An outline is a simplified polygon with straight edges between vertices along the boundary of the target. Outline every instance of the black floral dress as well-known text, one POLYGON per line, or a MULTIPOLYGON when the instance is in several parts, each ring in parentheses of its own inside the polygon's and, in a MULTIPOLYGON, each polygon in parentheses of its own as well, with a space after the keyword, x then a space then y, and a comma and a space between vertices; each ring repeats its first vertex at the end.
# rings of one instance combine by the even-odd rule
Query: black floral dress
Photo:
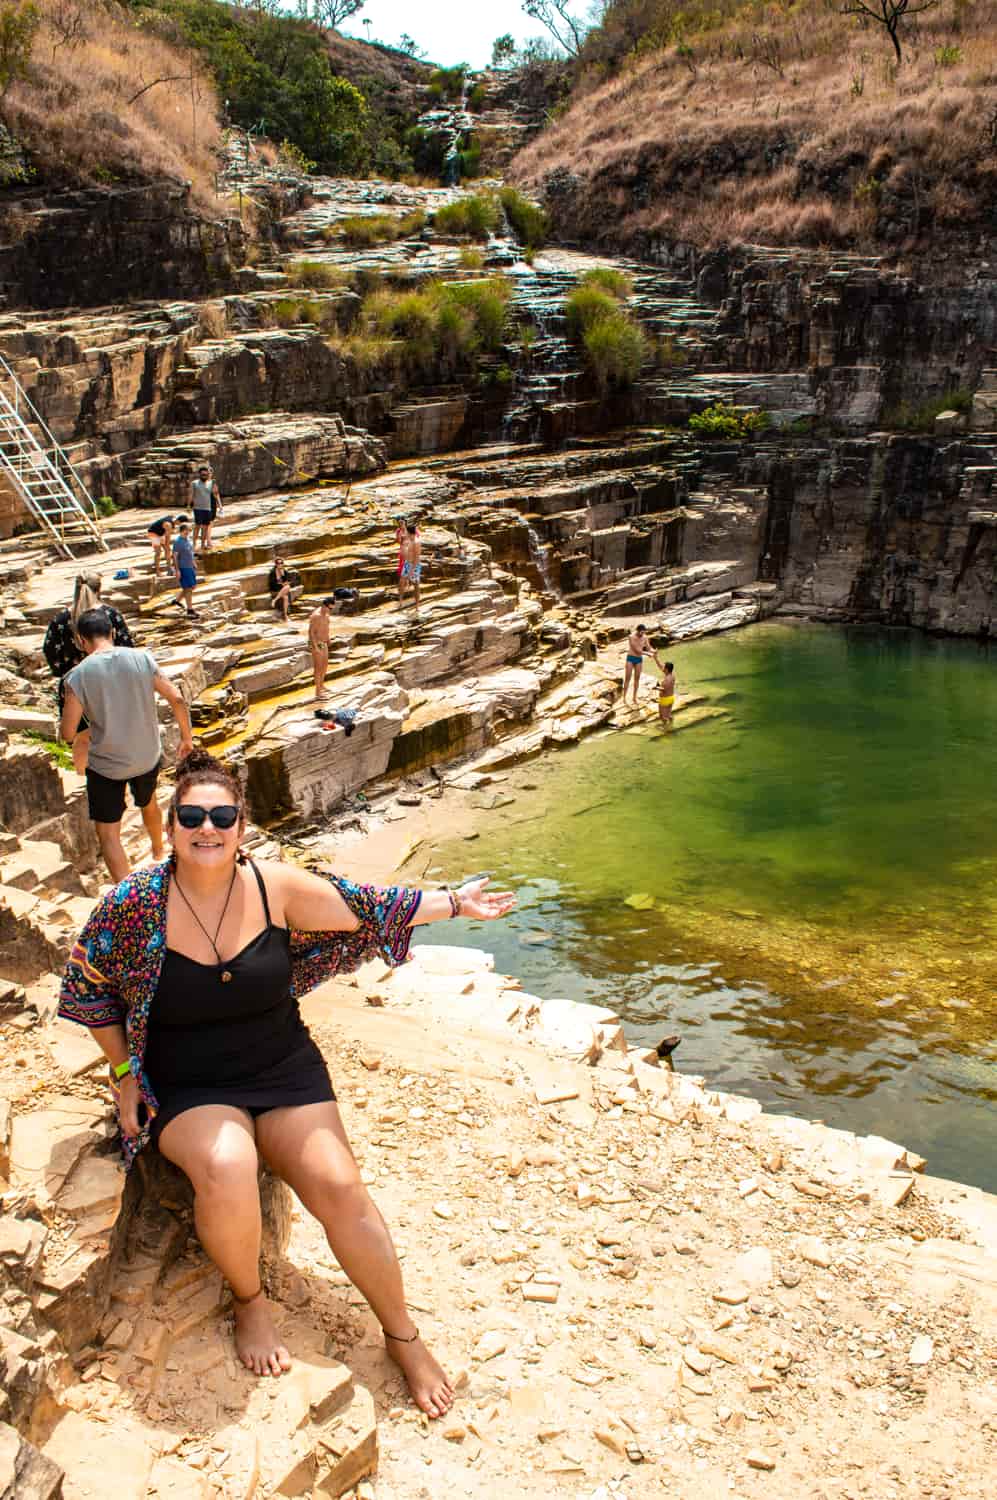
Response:
MULTIPOLYGON (((64 706, 66 674, 84 659, 85 654, 73 635, 71 610, 66 608, 57 613, 49 623, 43 643, 42 650, 51 671, 58 680, 58 702, 60 714, 64 706)), ((134 648, 135 643, 120 612, 108 605, 100 605, 111 621, 114 646, 134 648)))

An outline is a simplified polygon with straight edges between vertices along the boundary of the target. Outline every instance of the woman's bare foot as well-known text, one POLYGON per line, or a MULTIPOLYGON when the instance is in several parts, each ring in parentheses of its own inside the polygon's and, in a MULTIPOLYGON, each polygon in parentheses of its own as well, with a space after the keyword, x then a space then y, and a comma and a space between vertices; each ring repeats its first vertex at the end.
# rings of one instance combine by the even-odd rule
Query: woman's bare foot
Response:
POLYGON ((278 1337, 267 1298, 262 1291, 245 1302, 233 1296, 236 1350, 245 1367, 255 1374, 280 1376, 292 1367, 289 1353, 278 1337))
POLYGON ((405 1376, 413 1399, 418 1407, 431 1418, 439 1418, 446 1414, 453 1405, 455 1393, 441 1366, 418 1336, 408 1342, 385 1334, 386 1351, 405 1376))

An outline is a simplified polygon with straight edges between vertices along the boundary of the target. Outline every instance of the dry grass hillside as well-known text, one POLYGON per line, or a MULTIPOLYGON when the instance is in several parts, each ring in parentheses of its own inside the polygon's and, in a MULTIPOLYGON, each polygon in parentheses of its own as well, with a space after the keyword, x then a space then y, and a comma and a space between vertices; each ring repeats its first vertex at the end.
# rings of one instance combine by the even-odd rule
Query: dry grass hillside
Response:
POLYGON ((681 8, 671 0, 618 0, 590 42, 569 110, 517 157, 512 174, 521 184, 545 193, 560 234, 625 249, 653 236, 705 245, 752 243, 845 246, 895 255, 956 250, 978 254, 994 237, 993 205, 997 186, 997 4, 992 0, 946 0, 906 24, 904 61, 898 66, 884 29, 841 15, 840 0, 686 2, 681 8))
POLYGON ((92 185, 164 176, 192 182, 192 200, 204 209, 214 206, 214 177, 219 131, 217 93, 210 75, 192 54, 159 38, 113 3, 97 5, 90 0, 34 0, 42 18, 31 55, 28 76, 14 83, 3 105, 4 120, 16 138, 28 146, 32 165, 46 185, 92 185))

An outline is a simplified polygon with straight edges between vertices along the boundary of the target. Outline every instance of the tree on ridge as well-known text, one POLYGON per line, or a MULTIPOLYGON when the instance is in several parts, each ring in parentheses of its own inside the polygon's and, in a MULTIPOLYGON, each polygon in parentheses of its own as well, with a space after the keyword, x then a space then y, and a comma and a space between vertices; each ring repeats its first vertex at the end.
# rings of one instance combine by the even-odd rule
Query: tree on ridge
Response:
POLYGON ((902 22, 907 18, 935 7, 940 0, 917 0, 917 4, 909 0, 847 0, 842 9, 842 14, 869 18, 885 28, 895 49, 897 62, 903 62, 899 33, 902 22))

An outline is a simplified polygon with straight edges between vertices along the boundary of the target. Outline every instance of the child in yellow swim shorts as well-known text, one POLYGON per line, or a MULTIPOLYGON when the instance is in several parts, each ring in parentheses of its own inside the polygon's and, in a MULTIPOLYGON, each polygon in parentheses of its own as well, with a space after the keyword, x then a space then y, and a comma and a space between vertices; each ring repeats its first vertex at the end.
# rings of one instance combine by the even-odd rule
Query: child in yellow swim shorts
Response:
POLYGON ((675 671, 673 662, 664 662, 663 667, 663 675, 659 685, 658 705, 659 719, 663 725, 669 725, 672 720, 673 708, 675 700, 675 671))

